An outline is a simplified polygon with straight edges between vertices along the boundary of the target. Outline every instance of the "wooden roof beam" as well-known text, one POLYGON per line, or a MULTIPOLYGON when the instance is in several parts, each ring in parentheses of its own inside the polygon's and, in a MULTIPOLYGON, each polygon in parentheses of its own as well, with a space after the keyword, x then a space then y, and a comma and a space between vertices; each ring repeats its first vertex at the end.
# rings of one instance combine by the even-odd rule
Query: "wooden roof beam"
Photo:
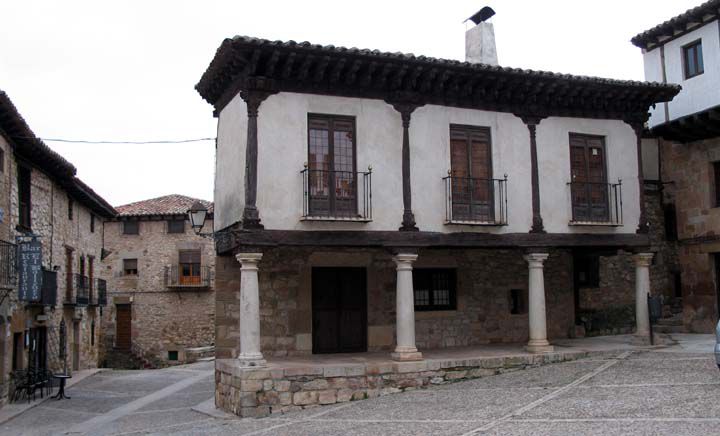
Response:
POLYGON ((281 76, 283 79, 287 79, 291 74, 292 72, 292 68, 297 55, 295 52, 291 52, 287 57, 284 64, 282 69, 281 76))

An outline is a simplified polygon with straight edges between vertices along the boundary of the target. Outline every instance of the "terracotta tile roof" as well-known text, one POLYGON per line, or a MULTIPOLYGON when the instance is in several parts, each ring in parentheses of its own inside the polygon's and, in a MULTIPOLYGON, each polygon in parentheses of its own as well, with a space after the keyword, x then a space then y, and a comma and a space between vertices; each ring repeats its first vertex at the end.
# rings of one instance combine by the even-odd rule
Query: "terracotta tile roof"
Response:
POLYGON ((702 4, 670 19, 648 30, 637 35, 631 39, 632 43, 641 48, 650 49, 672 38, 683 34, 709 22, 716 20, 720 14, 720 0, 710 0, 702 4))
POLYGON ((195 201, 199 201, 208 208, 208 212, 211 217, 214 210, 214 204, 211 202, 177 194, 173 194, 165 196, 159 197, 132 203, 116 207, 119 216, 124 217, 137 216, 185 215, 195 201))

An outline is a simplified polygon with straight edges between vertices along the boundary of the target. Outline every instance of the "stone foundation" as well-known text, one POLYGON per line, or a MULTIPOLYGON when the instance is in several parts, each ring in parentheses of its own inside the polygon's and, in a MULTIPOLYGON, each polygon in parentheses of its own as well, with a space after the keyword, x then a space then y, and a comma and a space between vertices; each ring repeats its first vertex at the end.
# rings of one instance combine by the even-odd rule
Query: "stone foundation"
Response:
POLYGON ((590 352, 578 351, 574 352, 561 352, 533 355, 520 355, 497 357, 431 359, 415 362, 402 362, 382 361, 361 363, 300 365, 272 365, 268 368, 254 369, 239 367, 235 359, 223 359, 216 361, 215 382, 215 403, 218 408, 242 417, 263 417, 272 414, 285 413, 312 407, 359 400, 463 380, 483 377, 545 364, 574 360, 588 356, 590 352))

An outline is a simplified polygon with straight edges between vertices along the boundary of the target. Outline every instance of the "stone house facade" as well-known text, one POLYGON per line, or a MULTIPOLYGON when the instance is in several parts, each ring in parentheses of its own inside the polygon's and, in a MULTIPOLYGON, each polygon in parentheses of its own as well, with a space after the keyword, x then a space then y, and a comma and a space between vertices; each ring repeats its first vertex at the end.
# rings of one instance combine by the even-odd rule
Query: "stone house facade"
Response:
POLYGON ((666 210, 665 216, 670 222, 668 236, 676 241, 678 268, 674 276, 676 295, 682 302, 684 327, 687 331, 708 333, 713 331, 720 315, 720 208, 720 68, 720 0, 710 0, 636 36, 631 42, 642 49, 646 79, 682 85, 682 90, 676 98, 654 108, 649 123, 649 142, 653 141, 666 210))
POLYGON ((105 303, 103 290, 104 284, 97 275, 103 251, 103 221, 115 215, 115 209, 75 176, 75 167, 49 148, 34 135, 6 94, 0 90, 0 238, 2 246, 0 250, 0 300, 0 403, 7 400, 10 372, 29 368, 50 370, 56 373, 98 367, 102 307, 105 303), (18 288, 26 278, 17 272, 17 244, 31 240, 33 235, 41 243, 42 287, 37 301, 20 300, 18 288), (67 359, 61 362, 59 347, 61 322, 66 327, 67 359))
MULTIPOLYGON (((215 261, 214 249, 211 237, 197 235, 188 222, 187 210, 198 200, 180 195, 169 195, 117 207, 118 216, 105 224, 105 242, 108 254, 102 261, 102 274, 108 282, 109 307, 104 316, 104 343, 107 363, 112 366, 121 354, 131 354, 141 358, 147 365, 162 366, 187 362, 189 357, 185 350, 214 345, 215 301, 213 280, 215 261)), ((212 229, 212 203, 202 201, 209 211, 205 229, 212 229)))
POLYGON ((244 417, 282 410, 282 404, 263 395, 263 387, 236 390, 235 379, 260 377, 268 358, 282 363, 294 356, 387 351, 398 366, 423 359, 426 349, 525 341, 532 354, 553 351, 551 340, 585 334, 593 325, 582 320, 581 308, 594 314, 630 304, 634 309, 600 331, 618 333, 631 328, 643 341, 649 338, 648 304, 651 282, 653 254, 650 218, 658 212, 648 204, 643 174, 642 135, 650 106, 673 99, 679 86, 558 75, 498 67, 491 23, 482 20, 466 32, 466 62, 238 36, 224 41, 195 89, 213 106, 218 125, 215 190, 216 286, 216 405, 244 417))

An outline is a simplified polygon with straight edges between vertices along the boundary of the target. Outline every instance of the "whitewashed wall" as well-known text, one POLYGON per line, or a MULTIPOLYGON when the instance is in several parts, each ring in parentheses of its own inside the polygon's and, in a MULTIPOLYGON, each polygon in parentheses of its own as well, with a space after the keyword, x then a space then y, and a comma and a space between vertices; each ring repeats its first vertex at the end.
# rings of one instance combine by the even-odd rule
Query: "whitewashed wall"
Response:
MULTIPOLYGON (((668 105, 669 109, 669 120, 676 119, 720 104, 720 21, 716 20, 702 26, 691 32, 669 42, 664 45, 667 82, 681 85, 683 89, 668 105), (701 38, 704 64, 704 73, 686 80, 684 76, 682 47, 701 38)), ((663 82, 662 71, 661 49, 658 47, 643 54, 644 58, 645 80, 663 82)), ((655 109, 651 111, 650 128, 665 122, 664 104, 658 104, 655 109)))
MULTIPOLYGON (((403 219, 401 159, 402 130, 400 115, 387 103, 377 100, 322 96, 292 93, 280 93, 269 97, 261 106, 258 124, 258 206, 265 229, 326 230, 397 230, 403 219), (341 222, 301 222, 303 198, 301 169, 307 160, 307 113, 346 115, 356 117, 357 155, 358 172, 372 165, 373 221, 369 223, 341 222)), ((529 131, 520 119, 511 114, 428 105, 417 109, 413 114, 410 131, 413 209, 420 231, 453 232, 463 231, 503 233, 528 232, 532 223, 529 131), (491 127, 493 174, 498 179, 508 174, 508 227, 484 227, 445 225, 445 186, 442 179, 450 168, 449 124, 462 124, 491 127)), ((639 215, 636 144, 633 130, 621 121, 562 118, 550 118, 542 121, 538 128, 538 148, 542 212, 546 229, 550 232, 613 232, 634 233, 639 215), (566 184, 570 179, 569 132, 606 136, 609 181, 623 180, 623 200, 625 225, 619 228, 601 227, 573 227, 568 225, 571 217, 569 189, 566 184)), ((240 220, 242 216, 246 115, 244 102, 236 97, 219 115, 215 196, 215 229, 221 229, 240 220)))

